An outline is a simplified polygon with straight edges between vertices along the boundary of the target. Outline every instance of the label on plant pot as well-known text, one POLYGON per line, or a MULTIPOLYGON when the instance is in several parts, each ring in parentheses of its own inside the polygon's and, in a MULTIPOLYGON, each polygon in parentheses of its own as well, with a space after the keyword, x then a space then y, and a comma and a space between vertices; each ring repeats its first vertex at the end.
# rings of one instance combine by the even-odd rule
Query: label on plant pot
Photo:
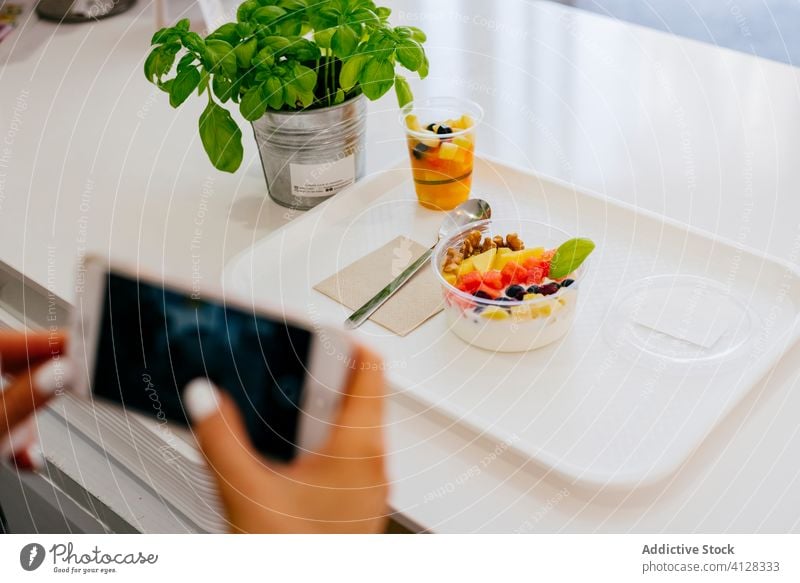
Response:
POLYGON ((302 164, 290 163, 290 169, 292 192, 293 196, 318 197, 324 197, 332 195, 355 182, 355 155, 350 155, 336 161, 316 164, 302 164))

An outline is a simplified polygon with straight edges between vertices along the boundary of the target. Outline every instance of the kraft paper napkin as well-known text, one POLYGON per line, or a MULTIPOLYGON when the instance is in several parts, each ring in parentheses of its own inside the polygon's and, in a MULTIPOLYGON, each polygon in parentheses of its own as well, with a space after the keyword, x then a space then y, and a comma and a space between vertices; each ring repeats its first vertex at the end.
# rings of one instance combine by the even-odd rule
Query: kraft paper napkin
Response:
MULTIPOLYGON (((382 289, 411 263, 428 249, 417 242, 401 236, 351 264, 318 284, 313 288, 353 310, 357 309, 382 289)), ((369 318, 400 336, 406 335, 443 309, 441 287, 428 263, 369 318)))

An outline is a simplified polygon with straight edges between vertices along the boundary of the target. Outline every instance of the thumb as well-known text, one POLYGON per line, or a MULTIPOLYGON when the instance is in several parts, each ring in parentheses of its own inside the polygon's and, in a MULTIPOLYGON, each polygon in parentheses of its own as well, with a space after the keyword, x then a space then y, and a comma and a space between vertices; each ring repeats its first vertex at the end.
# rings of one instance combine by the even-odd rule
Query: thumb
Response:
POLYGON ((241 415, 232 399, 206 378, 199 378, 190 382, 184 390, 183 399, 188 413, 193 423, 193 431, 207 462, 215 477, 221 494, 228 509, 242 496, 249 497, 256 491, 256 478, 262 474, 261 462, 252 445, 241 415))

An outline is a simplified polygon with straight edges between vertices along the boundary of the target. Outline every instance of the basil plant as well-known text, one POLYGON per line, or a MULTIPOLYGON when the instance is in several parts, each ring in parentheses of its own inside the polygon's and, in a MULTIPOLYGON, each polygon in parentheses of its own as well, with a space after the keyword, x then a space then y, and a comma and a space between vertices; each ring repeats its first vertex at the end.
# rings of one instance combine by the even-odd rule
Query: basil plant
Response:
POLYGON ((234 172, 239 168, 243 155, 241 130, 226 107, 236 106, 247 121, 254 121, 269 111, 293 111, 334 106, 362 93, 371 100, 378 99, 394 87, 400 106, 412 100, 408 81, 396 72, 400 67, 426 78, 429 65, 423 46, 427 36, 414 26, 391 26, 388 22, 390 9, 377 6, 370 0, 247 0, 238 7, 236 21, 222 25, 204 38, 190 30, 187 18, 155 33, 144 67, 145 77, 169 95, 170 104, 177 109, 192 93, 205 94, 208 102, 199 119, 199 130, 202 143, 213 165, 221 171, 234 172))

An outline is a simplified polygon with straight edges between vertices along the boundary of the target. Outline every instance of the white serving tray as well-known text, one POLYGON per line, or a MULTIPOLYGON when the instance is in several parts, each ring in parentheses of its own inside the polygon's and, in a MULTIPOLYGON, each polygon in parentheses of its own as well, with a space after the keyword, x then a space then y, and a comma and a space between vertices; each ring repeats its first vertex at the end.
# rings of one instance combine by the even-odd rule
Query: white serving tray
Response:
MULTIPOLYGON (((449 331, 442 313, 402 339, 369 321, 356 332, 360 339, 383 352, 394 392, 409 396, 480 434, 507 443, 519 453, 573 481, 606 486, 634 487, 659 480, 673 472, 797 339, 800 281, 796 268, 664 218, 495 161, 477 160, 473 195, 490 200, 496 218, 524 217, 551 223, 571 233, 593 238, 598 245, 581 285, 576 322, 566 338, 544 349, 520 354, 496 354, 469 346, 449 331), (661 334, 633 322, 641 307, 669 333, 661 334), (707 330, 711 347, 679 341, 669 334, 685 334, 701 344, 707 330)), ((265 298, 306 314, 314 321, 320 318, 345 319, 349 310, 312 289, 313 285, 397 236, 404 235, 431 245, 443 215, 418 206, 406 163, 358 183, 265 239, 231 261, 224 276, 226 291, 257 302, 265 298)))

